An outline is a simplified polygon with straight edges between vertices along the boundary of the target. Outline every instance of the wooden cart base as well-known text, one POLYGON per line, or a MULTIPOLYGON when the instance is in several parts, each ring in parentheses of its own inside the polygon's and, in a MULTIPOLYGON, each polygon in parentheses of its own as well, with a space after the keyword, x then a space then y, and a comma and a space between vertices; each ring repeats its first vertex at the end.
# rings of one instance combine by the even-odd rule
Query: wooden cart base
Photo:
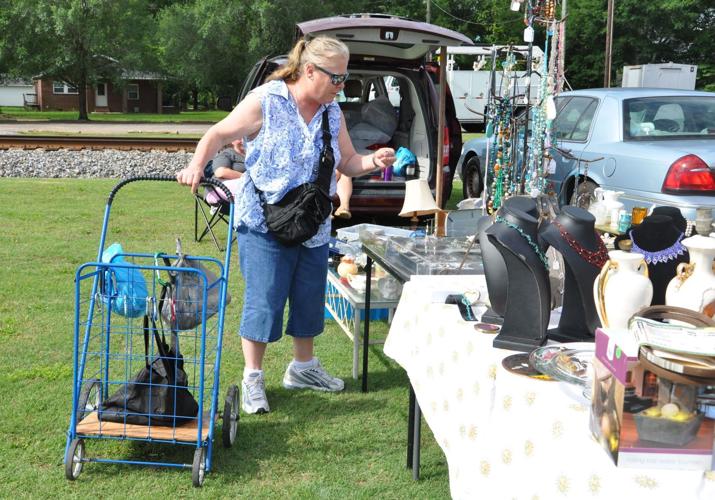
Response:
MULTIPOLYGON (((186 424, 178 427, 162 426, 149 426, 102 421, 98 420, 97 413, 91 413, 77 425, 76 430, 77 435, 99 435, 145 439, 172 440, 186 442, 196 442, 198 433, 197 420, 193 420, 186 424)), ((204 416, 201 441, 205 441, 208 437, 209 429, 209 417, 204 416)))

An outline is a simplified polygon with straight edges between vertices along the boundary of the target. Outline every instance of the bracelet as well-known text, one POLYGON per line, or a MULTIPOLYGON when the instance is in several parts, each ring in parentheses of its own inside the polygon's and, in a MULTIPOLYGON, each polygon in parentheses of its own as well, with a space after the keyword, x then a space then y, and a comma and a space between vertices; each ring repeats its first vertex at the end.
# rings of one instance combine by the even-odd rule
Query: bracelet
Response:
POLYGON ((375 158, 375 153, 373 153, 372 156, 372 162, 375 168, 381 168, 380 165, 377 164, 375 158))

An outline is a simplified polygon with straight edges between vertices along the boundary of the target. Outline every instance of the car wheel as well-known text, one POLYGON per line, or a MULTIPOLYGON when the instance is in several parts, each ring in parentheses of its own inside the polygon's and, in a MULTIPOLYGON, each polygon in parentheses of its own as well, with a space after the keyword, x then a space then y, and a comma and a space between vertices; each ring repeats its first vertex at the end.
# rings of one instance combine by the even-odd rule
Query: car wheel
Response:
POLYGON ((462 175, 463 187, 463 198, 476 198, 481 195, 483 188, 483 182, 481 176, 479 160, 476 156, 469 159, 463 169, 462 175))
POLYGON ((577 191, 572 194, 570 202, 570 205, 576 206, 587 210, 595 200, 595 190, 598 186, 596 183, 590 180, 585 180, 579 183, 577 191))

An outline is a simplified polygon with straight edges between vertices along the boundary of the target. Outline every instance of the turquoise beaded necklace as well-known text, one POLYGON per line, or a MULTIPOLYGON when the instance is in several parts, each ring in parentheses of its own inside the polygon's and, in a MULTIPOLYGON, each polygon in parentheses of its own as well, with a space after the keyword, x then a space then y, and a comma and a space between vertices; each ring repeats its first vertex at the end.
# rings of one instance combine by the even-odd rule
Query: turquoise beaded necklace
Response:
POLYGON ((510 228, 515 230, 524 238, 534 251, 548 272, 549 270, 549 264, 548 260, 537 244, 538 243, 534 242, 530 235, 525 232, 522 228, 508 221, 501 216, 497 216, 495 220, 499 223, 503 224, 510 228))

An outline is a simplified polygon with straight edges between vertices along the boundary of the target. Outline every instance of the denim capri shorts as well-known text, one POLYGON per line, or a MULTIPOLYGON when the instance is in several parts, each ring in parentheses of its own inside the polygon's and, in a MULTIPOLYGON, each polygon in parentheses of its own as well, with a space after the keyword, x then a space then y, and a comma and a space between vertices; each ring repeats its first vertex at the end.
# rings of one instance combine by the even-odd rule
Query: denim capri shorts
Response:
POLYGON ((287 247, 281 244, 269 233, 262 233, 240 226, 238 232, 239 262, 245 285, 242 317, 239 331, 240 337, 259 342, 274 342, 282 337, 285 304, 290 303, 286 334, 295 337, 314 337, 323 332, 326 278, 328 266, 328 244, 312 248, 303 246, 287 247))

